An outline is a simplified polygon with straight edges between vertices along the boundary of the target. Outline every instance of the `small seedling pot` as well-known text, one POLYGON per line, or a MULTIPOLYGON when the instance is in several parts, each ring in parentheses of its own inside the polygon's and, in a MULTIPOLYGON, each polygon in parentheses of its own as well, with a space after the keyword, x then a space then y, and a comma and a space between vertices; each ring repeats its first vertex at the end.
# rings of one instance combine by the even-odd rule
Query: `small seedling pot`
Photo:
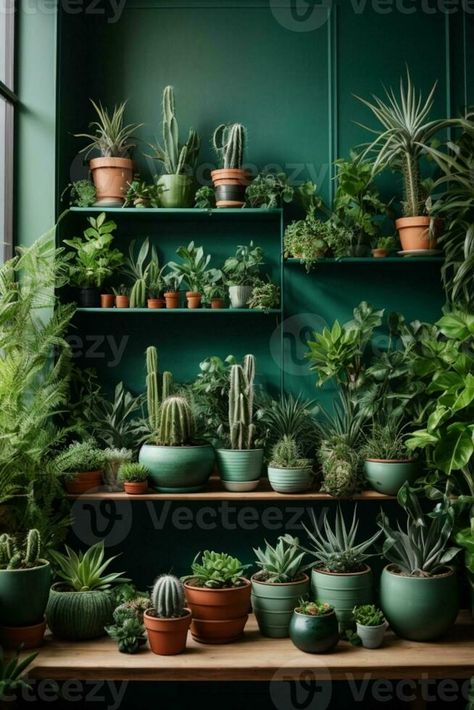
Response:
POLYGON ((132 495, 141 495, 146 493, 148 488, 148 484, 147 480, 143 481, 125 481, 123 484, 125 493, 132 495))
POLYGON ((102 308, 113 308, 115 304, 115 295, 113 294, 101 294, 100 297, 100 304, 102 308))
POLYGON ((186 291, 187 305, 188 309, 195 309, 201 307, 201 301, 202 295, 198 292, 186 291))
POLYGON ((160 298, 154 298, 152 299, 148 299, 147 302, 147 307, 150 309, 160 309, 165 307, 165 300, 160 298))
POLYGON ((77 473, 72 477, 65 479, 65 487, 67 492, 72 495, 80 495, 88 492, 97 490, 102 484, 103 471, 99 470, 94 471, 77 473))
POLYGON ((130 306, 130 300, 128 296, 122 295, 117 295, 116 298, 116 307, 119 308, 129 308, 130 306))
POLYGON ((375 626, 367 626, 356 623, 357 630, 357 634, 361 640, 363 647, 369 649, 377 649, 382 645, 386 629, 388 628, 388 624, 385 620, 382 624, 375 626))

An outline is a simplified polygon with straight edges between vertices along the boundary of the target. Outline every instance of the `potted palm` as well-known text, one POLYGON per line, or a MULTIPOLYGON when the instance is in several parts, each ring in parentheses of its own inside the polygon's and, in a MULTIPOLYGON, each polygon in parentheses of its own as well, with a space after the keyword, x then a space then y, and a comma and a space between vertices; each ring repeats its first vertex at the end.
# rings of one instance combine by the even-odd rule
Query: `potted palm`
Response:
POLYGON ((141 447, 139 454, 139 462, 149 468, 151 481, 159 492, 174 492, 181 493, 198 491, 204 488, 213 468, 215 457, 213 447, 209 444, 196 440, 194 415, 189 403, 184 396, 171 396, 171 373, 167 372, 163 373, 161 391, 158 384, 158 358, 156 348, 150 346, 146 352, 147 376, 147 397, 148 419, 150 436, 148 442, 141 447))
POLYGON ((144 124, 132 124, 124 125, 124 114, 126 102, 116 105, 112 112, 91 100, 92 105, 97 115, 97 120, 89 125, 95 132, 90 134, 86 133, 76 134, 76 137, 89 139, 90 143, 80 151, 88 157, 91 152, 96 151, 101 155, 90 160, 89 165, 92 175, 96 192, 96 206, 121 206, 125 200, 129 184, 132 180, 134 164, 130 157, 131 150, 135 146, 132 142, 133 133, 144 124))
POLYGON ((186 142, 181 146, 179 142, 179 130, 175 113, 175 107, 174 90, 172 86, 166 86, 163 92, 162 107, 162 118, 163 144, 150 145, 153 151, 152 157, 162 163, 165 173, 158 178, 157 185, 163 189, 160 195, 161 206, 165 208, 183 208, 192 207, 194 196, 193 176, 200 148, 200 138, 194 130, 190 129, 186 142))
POLYGON ((222 124, 215 129, 213 136, 213 145, 222 167, 218 169, 211 171, 211 175, 215 189, 216 197, 216 207, 221 208, 231 207, 238 208, 243 207, 245 203, 245 194, 246 188, 249 184, 249 173, 242 168, 246 138, 246 130, 243 125, 235 123, 230 125, 222 124))
POLYGON ((418 468, 415 459, 410 455, 405 443, 404 428, 398 419, 388 416, 385 423, 373 422, 371 430, 368 434, 360 453, 365 462, 365 474, 368 481, 375 490, 388 495, 396 495, 403 484, 407 481, 412 484, 417 476, 418 468))
POLYGON ((101 486, 106 459, 104 452, 96 447, 94 441, 85 441, 81 442, 74 442, 68 447, 57 454, 53 461, 53 468, 56 473, 64 478, 64 484, 68 493, 72 495, 79 495, 96 489, 101 486))
POLYGON ((255 448, 254 400, 255 359, 253 355, 246 355, 242 365, 232 364, 230 372, 228 422, 228 434, 229 448, 217 448, 217 459, 220 476, 225 489, 233 492, 252 491, 258 486, 263 462, 263 448, 255 448))
POLYGON ((280 441, 276 443, 272 450, 271 457, 268 468, 268 477, 271 485, 274 490, 280 493, 294 493, 303 492, 310 489, 313 485, 314 477, 311 459, 303 458, 294 438, 285 434, 280 441))
POLYGON ((178 578, 172 575, 161 575, 155 582, 151 597, 152 606, 144 612, 144 624, 147 631, 150 647, 153 653, 160 655, 175 655, 180 653, 185 649, 187 636, 191 620, 191 610, 185 606, 185 597, 183 584, 178 578))
POLYGON ((251 582, 244 577, 245 570, 251 565, 243 565, 240 560, 225 553, 219 553, 205 550, 199 562, 200 553, 195 557, 191 568, 192 574, 183 578, 187 602, 192 614, 191 631, 193 637, 197 642, 217 644, 230 643, 242 637, 250 608, 251 582))
POLYGON ((362 605, 354 607, 353 614, 356 624, 357 634, 365 648, 372 649, 379 648, 382 644, 383 640, 388 624, 385 619, 382 611, 372 604, 362 605))
POLYGON ((290 638, 296 647, 307 653, 327 653, 334 649, 339 640, 338 622, 334 608, 327 602, 301 600, 300 604, 295 608, 290 622, 289 631, 290 638))
POLYGON ((41 645, 46 625, 44 618, 51 582, 51 571, 49 562, 41 557, 41 538, 37 529, 31 529, 21 543, 7 533, 0 535, 0 643, 5 648, 19 648, 21 644, 26 648, 34 648, 41 645))
POLYGON ((459 610, 459 594, 456 570, 450 563, 459 552, 459 548, 449 546, 454 524, 454 514, 448 498, 438 505, 431 517, 423 514, 417 498, 406 483, 399 491, 398 501, 407 514, 406 528, 392 528, 387 516, 381 511, 379 525, 385 538, 383 554, 389 563, 382 572, 380 592, 381 605, 387 620, 397 635, 415 641, 429 641, 443 635, 455 621, 459 610))
POLYGON ((149 474, 149 470, 142 464, 134 462, 128 462, 121 465, 118 474, 118 480, 122 483, 125 493, 132 495, 138 495, 146 493, 148 486, 147 481, 149 474))
POLYGON ((104 542, 98 542, 85 552, 76 553, 66 545, 66 554, 55 552, 51 553, 56 569, 56 573, 60 580, 52 585, 46 611, 47 623, 53 635, 60 639, 76 641, 92 639, 104 635, 106 625, 112 623, 114 606, 111 591, 112 584, 126 582, 122 572, 105 574, 105 570, 116 557, 104 560, 104 542))
POLYGON ((222 270, 225 281, 229 288, 229 295, 232 308, 247 308, 253 289, 256 283, 260 281, 260 269, 263 262, 264 253, 262 248, 254 245, 252 240, 249 245, 238 245, 235 255, 226 259, 222 270))
POLYGON ((257 558, 256 564, 260 567, 260 571, 253 575, 251 579, 252 587, 251 602, 262 635, 277 638, 287 637, 290 620, 298 600, 307 597, 309 592, 309 577, 304 573, 302 564, 305 553, 298 550, 298 539, 290 541, 280 536, 275 547, 266 542, 265 549, 258 548, 253 550, 257 558))

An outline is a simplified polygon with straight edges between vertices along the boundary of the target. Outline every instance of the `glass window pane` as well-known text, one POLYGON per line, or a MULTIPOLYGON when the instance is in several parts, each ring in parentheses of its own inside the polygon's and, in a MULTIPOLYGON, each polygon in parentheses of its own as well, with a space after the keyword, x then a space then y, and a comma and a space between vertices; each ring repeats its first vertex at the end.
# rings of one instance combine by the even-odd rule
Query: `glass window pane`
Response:
POLYGON ((14 50, 14 0, 0 0, 0 81, 4 83, 9 89, 14 90, 14 68, 13 64, 14 50))
POLYGON ((13 203, 13 106, 0 98, 0 263, 10 257, 12 253, 12 225, 13 203))

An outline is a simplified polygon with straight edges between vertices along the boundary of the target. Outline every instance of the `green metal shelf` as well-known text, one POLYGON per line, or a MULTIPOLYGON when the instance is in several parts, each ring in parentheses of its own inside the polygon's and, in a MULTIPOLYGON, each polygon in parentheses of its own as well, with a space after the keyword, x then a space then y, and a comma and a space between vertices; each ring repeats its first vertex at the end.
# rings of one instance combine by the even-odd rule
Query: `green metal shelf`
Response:
MULTIPOLYGON (((445 258, 441 255, 438 256, 414 257, 405 256, 407 257, 397 256, 379 258, 369 257, 344 257, 339 259, 333 258, 322 258, 317 261, 315 265, 324 264, 334 264, 357 263, 367 264, 370 263, 405 263, 410 262, 415 263, 442 263, 445 258)), ((292 257, 285 260, 285 263, 292 264, 298 264, 304 266, 303 262, 298 258, 292 257)))
POLYGON ((165 208, 135 208, 105 207, 71 207, 70 211, 74 213, 93 214, 99 214, 103 212, 109 213, 115 216, 121 215, 128 216, 132 215, 138 218, 142 218, 146 216, 157 217, 155 216, 190 218, 190 217, 205 218, 218 217, 224 219, 238 216, 244 219, 263 219, 280 218, 282 213, 281 208, 270 209, 252 208, 236 208, 214 209, 190 208, 173 209, 165 208))
POLYGON ((75 312, 84 313, 95 313, 110 314, 110 313, 126 315, 139 313, 158 314, 185 314, 189 315, 200 314, 217 314, 240 315, 245 314, 249 316, 273 315, 282 313, 282 309, 272 309, 265 311, 254 309, 223 308, 221 309, 199 308, 195 309, 183 308, 175 308, 171 309, 161 308, 157 309, 143 308, 106 308, 97 307, 93 308, 77 308, 75 312))

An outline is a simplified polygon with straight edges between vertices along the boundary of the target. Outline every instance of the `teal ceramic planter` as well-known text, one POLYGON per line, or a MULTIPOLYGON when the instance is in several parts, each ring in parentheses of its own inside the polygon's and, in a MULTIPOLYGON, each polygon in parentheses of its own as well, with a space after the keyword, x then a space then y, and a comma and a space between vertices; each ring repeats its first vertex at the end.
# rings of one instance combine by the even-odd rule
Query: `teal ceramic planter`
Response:
POLYGON ((332 651, 337 644, 339 639, 338 621, 334 611, 320 616, 312 616, 299 613, 295 610, 292 616, 289 627, 289 634, 292 641, 297 648, 307 653, 326 653, 332 651))
POLYGON ((258 485, 261 473, 263 461, 263 449, 234 450, 230 449, 217 449, 217 454, 218 468, 223 485, 226 490, 234 492, 244 492, 254 490, 258 485))
POLYGON ((43 620, 51 586, 51 570, 49 562, 45 560, 41 566, 29 569, 7 570, 0 570, 0 625, 10 627, 31 626, 40 624, 43 620))
POLYGON ((417 463, 412 460, 394 460, 368 459, 365 463, 365 474, 368 481, 374 490, 389 495, 396 495, 401 487, 407 480, 411 484, 416 480, 418 473, 417 463))
POLYGON ((396 573, 395 565, 389 565, 382 571, 380 594, 381 607, 387 620, 397 635, 403 638, 415 641, 430 641, 443 635, 454 623, 459 610, 459 594, 457 577, 454 568, 447 568, 446 573, 432 577, 420 577, 404 576, 396 573))
POLYGON ((363 647, 369 649, 377 649, 382 645, 386 630, 389 624, 385 621, 381 624, 376 626, 367 626, 356 623, 356 630, 357 634, 361 640, 363 647))
POLYGON ((214 465, 215 457, 213 446, 206 445, 174 447, 170 446, 143 445, 140 450, 139 457, 139 462, 145 465, 150 471, 150 480, 152 484, 159 492, 170 493, 180 493, 197 492, 204 488, 211 474, 214 465))
POLYGON ((319 601, 329 603, 335 610, 341 629, 346 629, 355 627, 352 611, 354 606, 373 603, 373 577, 371 569, 366 565, 364 571, 353 573, 331 573, 322 571, 318 569, 312 569, 311 584, 312 597, 319 601))
POLYGON ((60 639, 75 641, 94 639, 105 635, 105 626, 112 623, 114 606, 110 593, 106 591, 86 591, 82 592, 66 591, 61 583, 52 585, 46 612, 47 623, 53 635, 60 639))
POLYGON ((304 492, 311 489, 313 482, 313 475, 311 467, 303 468, 277 468, 268 466, 268 477, 272 489, 279 493, 287 494, 304 492))
POLYGON ((251 580, 252 584, 252 592, 251 596, 252 606, 261 634, 268 637, 277 638, 283 638, 289 636, 289 625, 294 609, 298 605, 300 598, 308 598, 309 588, 309 577, 305 574, 302 580, 289 583, 271 583, 259 581, 253 576, 251 580))
POLYGON ((192 178, 185 175, 162 175, 158 180, 157 184, 166 188, 160 195, 160 203, 163 208, 187 208, 193 206, 194 191, 195 192, 192 178))

